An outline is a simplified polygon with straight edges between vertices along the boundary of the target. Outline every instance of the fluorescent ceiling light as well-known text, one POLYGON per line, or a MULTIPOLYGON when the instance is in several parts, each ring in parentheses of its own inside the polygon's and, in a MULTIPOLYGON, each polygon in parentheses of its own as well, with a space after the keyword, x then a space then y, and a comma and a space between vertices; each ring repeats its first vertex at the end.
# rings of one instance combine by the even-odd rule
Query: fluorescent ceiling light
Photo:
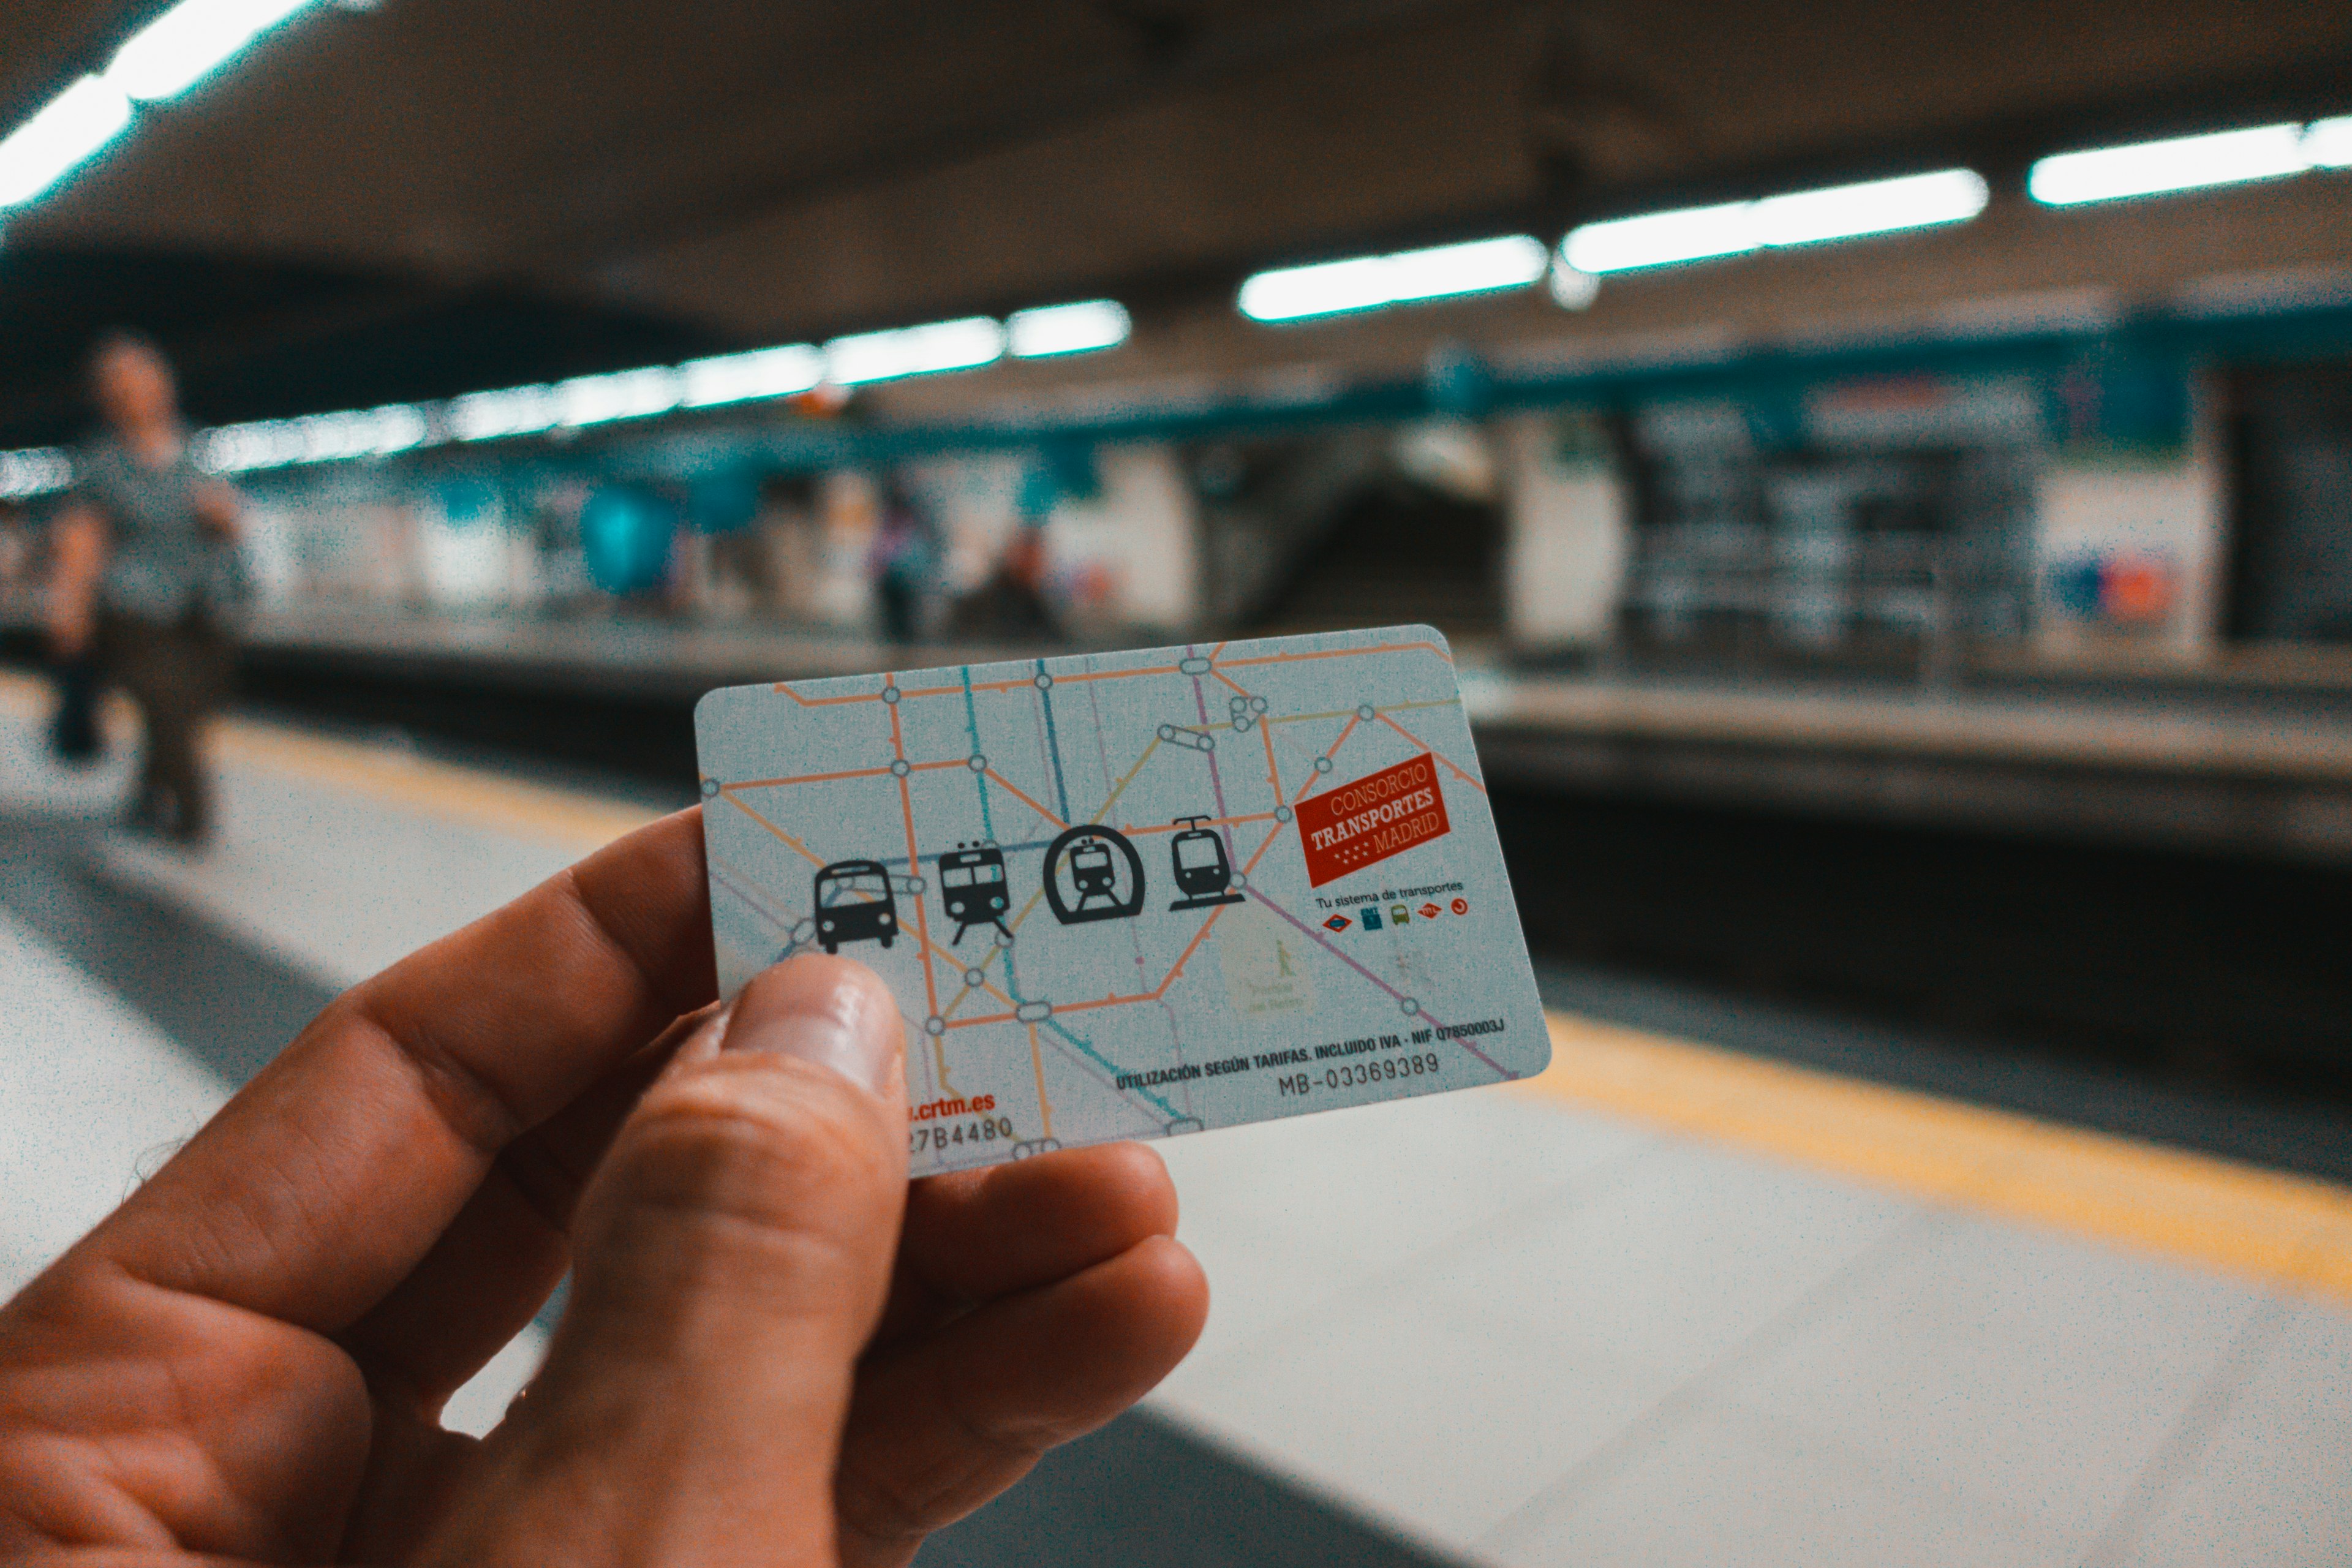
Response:
POLYGON ((2323 168, 2352 167, 2352 115, 2315 121, 2306 128, 2302 149, 2311 165, 2323 168))
POLYGON ((696 360, 677 367, 683 384, 680 405, 692 408, 791 395, 809 390, 823 381, 826 365, 823 353, 812 345, 797 344, 696 360))
POLYGON ((466 395, 452 401, 448 408, 449 429, 458 440, 470 442, 544 431, 552 428, 559 420, 553 388, 544 385, 532 385, 466 395))
POLYGON ((1010 353, 1018 358, 1037 358, 1115 348, 1128 339, 1131 323, 1128 311, 1116 300, 1099 300, 1019 310, 1008 318, 1006 325, 1010 353))
POLYGON ((396 453, 424 445, 430 437, 429 425, 423 409, 412 405, 390 405, 372 409, 337 412, 282 420, 259 421, 217 427, 205 433, 198 442, 198 462, 211 472, 226 473, 396 453))
POLYGON ((1969 221, 1983 211, 1989 198, 1989 187, 1982 176, 1969 169, 1949 169, 1932 173, 1797 193, 1762 199, 1753 204, 1755 230, 1759 243, 1769 247, 1792 247, 1881 233, 1969 221))
POLYGON ((2233 132, 2171 139, 2060 154, 2040 160, 2029 171, 2028 192, 2037 201, 2053 206, 2105 201, 2281 176, 2305 172, 2312 165, 2302 127, 2290 122, 2233 132))
POLYGON ((83 77, 0 143, 0 208, 33 200, 111 140, 130 121, 131 108, 121 90, 98 78, 83 77))
POLYGON ((293 460, 300 449, 292 433, 293 421, 257 421, 215 427, 200 434, 194 443, 195 459, 200 467, 211 473, 235 473, 278 466, 293 460))
POLYGON ((1583 225, 1570 232, 1561 247, 1562 258, 1577 271, 1599 274, 1744 253, 1759 247, 1752 202, 1743 202, 1664 212, 1583 225))
POLYGON ((389 405, 372 409, 310 416, 289 422, 301 443, 300 462, 318 462, 368 456, 386 456, 424 445, 430 431, 422 409, 407 405, 389 405))
POLYGON ((315 0, 184 0, 123 44, 106 73, 107 81, 131 99, 146 101, 166 100, 191 87, 239 51, 257 36, 315 0))
POLYGON ((1278 321, 1372 310, 1403 303, 1525 287, 1543 278, 1548 265, 1546 247, 1528 236, 1511 237, 1260 272, 1244 281, 1237 303, 1243 314, 1259 321, 1278 321))
POLYGON ((1562 242, 1561 259, 1579 271, 1601 274, 1968 221, 1982 211, 1990 193, 1983 178, 1969 169, 1950 170, 1793 193, 1751 201, 1674 210, 1580 226, 1562 242))
POLYGON ((674 371, 662 366, 572 378, 552 388, 558 425, 578 426, 661 414, 678 405, 682 394, 682 378, 674 371))
POLYGON ((830 340, 824 347, 827 375, 834 383, 845 385, 975 367, 993 362, 1004 353, 1005 330, 992 318, 973 317, 906 328, 856 334, 830 340))
POLYGON ((50 447, 0 451, 0 499, 19 500, 50 493, 66 489, 72 481, 74 471, 70 456, 62 449, 50 447))

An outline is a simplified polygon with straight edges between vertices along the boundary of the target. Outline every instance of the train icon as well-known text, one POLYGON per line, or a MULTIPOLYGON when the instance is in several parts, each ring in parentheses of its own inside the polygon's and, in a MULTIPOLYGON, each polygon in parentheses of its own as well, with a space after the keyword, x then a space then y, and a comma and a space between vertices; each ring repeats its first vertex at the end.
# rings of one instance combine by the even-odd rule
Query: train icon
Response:
POLYGON ((1244 895, 1230 889, 1234 876, 1221 836, 1201 825, 1211 820, 1205 814, 1175 818, 1177 825, 1193 825, 1176 834, 1171 845, 1173 877, 1182 896, 1168 907, 1173 912, 1242 902, 1244 895))
POLYGON ((836 953, 842 943, 877 939, 886 950, 892 945, 898 930, 896 901, 888 872, 879 862, 855 858, 826 865, 815 874, 814 890, 818 941, 828 954, 836 953))
POLYGON ((1054 840, 1046 851, 1042 875, 1045 896, 1057 920, 1065 925, 1133 917, 1140 912, 1147 884, 1141 859, 1131 843, 1116 830, 1098 824, 1084 824, 1069 828, 1054 840), (1070 899, 1062 885, 1065 864, 1076 899, 1070 899), (1127 891, 1121 894, 1122 867, 1127 891))
POLYGON ((1012 936, 1004 922, 1009 890, 1003 852, 992 845, 973 848, 960 845, 956 850, 940 854, 938 858, 941 894, 948 917, 959 923, 952 943, 959 945, 971 926, 990 923, 1008 942, 1012 936))

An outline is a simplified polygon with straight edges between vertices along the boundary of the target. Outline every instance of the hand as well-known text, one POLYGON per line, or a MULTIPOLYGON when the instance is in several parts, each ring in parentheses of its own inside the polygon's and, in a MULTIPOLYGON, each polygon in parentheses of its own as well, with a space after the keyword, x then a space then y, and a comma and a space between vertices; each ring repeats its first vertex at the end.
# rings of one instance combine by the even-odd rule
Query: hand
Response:
POLYGON ((213 1560, 500 1564, 646 1563, 905 1563, 925 1534, 1011 1485, 1046 1447, 1108 1420, 1167 1373, 1198 1334, 1207 1296, 1197 1265, 1172 1239, 1175 1197, 1156 1155, 1131 1144, 1052 1155, 908 1185, 898 1012, 877 980, 849 962, 803 956, 766 973, 721 1014, 713 995, 698 813, 647 827, 340 998, 124 1205, 0 1311, 0 1555, 49 1550, 87 1566, 213 1560), (442 1402, 530 1319, 568 1266, 574 1290, 541 1373, 499 1428, 480 1442, 438 1428, 442 1402))

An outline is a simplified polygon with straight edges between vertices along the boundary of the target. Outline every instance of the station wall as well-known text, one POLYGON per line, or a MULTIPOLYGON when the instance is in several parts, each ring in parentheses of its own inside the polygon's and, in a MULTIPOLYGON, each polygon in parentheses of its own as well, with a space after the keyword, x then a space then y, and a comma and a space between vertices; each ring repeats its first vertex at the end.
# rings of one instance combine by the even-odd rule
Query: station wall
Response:
MULTIPOLYGON (((1477 620, 1518 651, 1544 657, 1624 643, 1906 658, 1943 637, 2007 642, 2029 657, 2067 658, 2092 647, 2194 660, 2244 622, 2231 533, 2241 504, 2229 360, 2090 333, 1955 355, 1874 349, 1868 369, 1770 366, 1643 380, 1433 411, 1422 388, 1378 388, 1305 417, 1290 406, 1217 411, 1217 423, 1130 432, 1044 428, 1031 436, 905 443, 887 430, 833 439, 832 457, 784 458, 722 430, 674 467, 582 446, 457 447, 418 458, 257 472, 245 481, 263 505, 252 575, 268 600, 356 600, 456 613, 629 605, 864 628, 875 615, 866 574, 884 486, 915 496, 940 531, 941 602, 982 582, 1013 529, 1039 527, 1049 550, 1048 592, 1067 626, 1091 637, 1221 635, 1247 626, 1267 594, 1342 522, 1348 498, 1399 485, 1495 509, 1502 542, 1486 581, 1496 611, 1477 620)), ((1356 609, 1336 587, 1312 599, 1318 619, 1356 609)))
POLYGON ((2180 362, 2098 363, 1963 376, 1905 371, 1753 394, 1635 401, 1612 416, 1575 409, 1509 419, 1499 431, 1509 470, 1508 624, 1512 643, 1533 653, 1595 647, 1628 632, 1669 642, 1699 638, 1711 623, 1737 619, 1791 645, 1824 647, 1874 636, 1916 638, 1943 633, 2024 639, 2056 654, 2114 640, 2190 658, 2212 647, 2224 629, 2229 500, 2214 402, 2200 372, 2180 362))

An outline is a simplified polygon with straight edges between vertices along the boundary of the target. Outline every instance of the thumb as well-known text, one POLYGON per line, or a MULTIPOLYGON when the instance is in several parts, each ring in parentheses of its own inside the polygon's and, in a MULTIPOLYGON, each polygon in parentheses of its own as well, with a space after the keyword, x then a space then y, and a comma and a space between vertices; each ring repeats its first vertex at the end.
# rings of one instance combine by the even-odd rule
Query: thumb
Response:
POLYGON ((833 1562, 833 1474, 856 1359, 882 1311, 897 1247, 907 1177, 901 1022, 891 995, 871 972, 847 961, 806 955, 765 972, 695 1038, 634 1110, 583 1194, 573 1226, 574 1293, 531 1397, 492 1438, 484 1493, 440 1544, 448 1562, 833 1562))

